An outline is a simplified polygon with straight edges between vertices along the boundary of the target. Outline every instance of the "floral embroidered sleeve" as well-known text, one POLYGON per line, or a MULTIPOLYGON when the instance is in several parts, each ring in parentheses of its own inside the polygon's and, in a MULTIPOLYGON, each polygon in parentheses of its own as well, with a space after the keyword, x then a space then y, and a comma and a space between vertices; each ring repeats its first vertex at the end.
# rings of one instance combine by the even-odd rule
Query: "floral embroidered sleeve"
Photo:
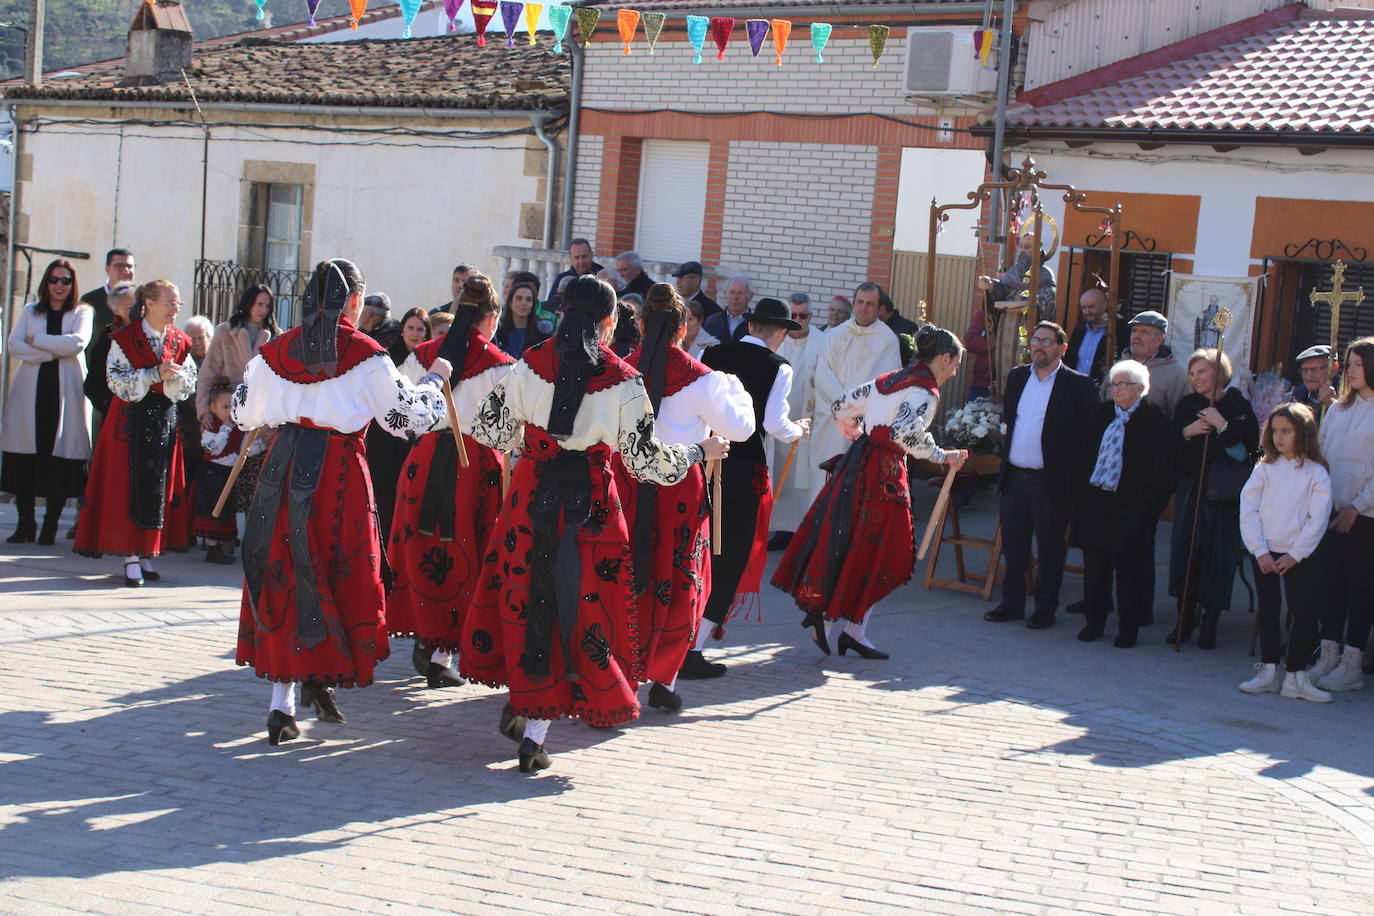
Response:
POLYGON ((517 369, 504 377, 480 403, 473 419, 471 434, 478 442, 503 452, 511 453, 523 435, 524 419, 512 410, 511 398, 527 372, 523 364, 518 364, 517 369))
POLYGON ((868 381, 853 388, 841 394, 839 398, 832 403, 831 410, 836 419, 842 421, 855 419, 864 415, 868 400, 873 391, 873 381, 868 381))
POLYGON ((618 447, 625 465, 633 477, 639 480, 664 486, 674 485, 684 479, 692 466, 702 461, 704 456, 701 448, 698 444, 667 445, 654 435, 655 416, 640 378, 621 384, 627 394, 621 399, 618 447))
MULTIPOLYGON (((197 385, 198 369, 194 359, 188 355, 183 363, 178 366, 175 373, 171 379, 163 383, 163 390, 166 397, 175 403, 194 396, 197 385)), ((155 367, 152 371, 157 375, 155 367)))
POLYGON ((914 458, 929 460, 942 465, 945 460, 945 452, 936 445, 934 438, 928 429, 934 418, 936 402, 930 393, 920 388, 912 388, 899 407, 896 415, 889 425, 892 441, 914 458))
POLYGON ((202 448, 208 453, 217 454, 223 450, 227 443, 233 428, 231 424, 225 424, 219 427, 218 431, 202 430, 201 437, 202 448))
POLYGON ((438 382, 427 376, 418 383, 412 383, 400 374, 388 357, 380 356, 365 361, 353 371, 363 369, 363 395, 378 425, 395 437, 414 440, 427 431, 446 413, 446 406, 438 382))
POLYGON ((134 403, 142 400, 159 380, 157 367, 133 368, 118 342, 112 339, 106 365, 108 386, 114 395, 127 403, 134 403))

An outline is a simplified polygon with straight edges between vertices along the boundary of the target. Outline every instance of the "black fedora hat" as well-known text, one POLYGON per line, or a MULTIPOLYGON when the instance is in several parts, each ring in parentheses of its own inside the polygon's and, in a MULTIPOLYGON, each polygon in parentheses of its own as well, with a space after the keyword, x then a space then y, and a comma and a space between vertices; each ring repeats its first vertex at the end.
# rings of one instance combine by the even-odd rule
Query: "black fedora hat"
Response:
POLYGON ((778 325, 791 330, 801 330, 801 324, 790 317, 790 308, 779 299, 768 297, 759 299, 753 309, 745 316, 751 322, 764 323, 778 325))

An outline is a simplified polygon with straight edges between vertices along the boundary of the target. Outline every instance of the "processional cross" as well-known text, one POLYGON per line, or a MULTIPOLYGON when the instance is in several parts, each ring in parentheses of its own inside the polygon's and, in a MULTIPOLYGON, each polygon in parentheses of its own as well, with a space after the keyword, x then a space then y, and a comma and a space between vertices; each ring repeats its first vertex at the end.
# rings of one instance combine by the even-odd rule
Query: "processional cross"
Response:
POLYGON ((1330 308, 1330 329, 1329 342, 1334 360, 1338 347, 1341 306, 1348 300, 1352 306, 1358 308, 1366 296, 1362 287, 1352 291, 1343 290, 1344 275, 1347 265, 1342 261, 1336 261, 1333 268, 1332 291, 1319 293, 1314 289, 1310 295, 1310 300, 1314 308, 1323 302, 1330 308))

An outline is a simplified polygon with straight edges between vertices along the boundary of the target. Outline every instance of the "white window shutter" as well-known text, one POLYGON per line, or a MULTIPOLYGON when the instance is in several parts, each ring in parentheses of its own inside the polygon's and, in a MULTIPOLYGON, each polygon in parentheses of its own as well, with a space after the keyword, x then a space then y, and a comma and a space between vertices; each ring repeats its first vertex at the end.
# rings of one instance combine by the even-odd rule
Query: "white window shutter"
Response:
POLYGON ((700 260, 709 154, 709 142, 646 140, 643 142, 636 228, 636 249, 645 260, 676 262, 700 260))

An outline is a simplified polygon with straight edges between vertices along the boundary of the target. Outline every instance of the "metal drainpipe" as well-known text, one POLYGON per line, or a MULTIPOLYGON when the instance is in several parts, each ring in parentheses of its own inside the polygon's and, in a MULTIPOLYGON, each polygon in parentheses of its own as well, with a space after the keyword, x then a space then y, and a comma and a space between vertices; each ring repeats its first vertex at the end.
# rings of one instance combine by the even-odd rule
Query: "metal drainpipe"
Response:
MULTIPOLYGON (((3 322, 4 335, 0 340, 0 369, 7 369, 9 352, 8 341, 14 315, 13 303, 15 259, 15 234, 17 222, 18 193, 17 178, 20 149, 20 137, 16 106, 11 104, 5 107, 11 130, 10 204, 7 219, 7 237, 6 274, 4 279, 3 322)), ((7 403, 11 373, 4 371, 0 373, 0 404, 7 403)))
POLYGON ((542 244, 545 249, 552 248, 554 236, 554 206, 556 198, 555 186, 557 177, 560 148, 556 140, 545 132, 544 123, 550 115, 545 112, 530 112, 529 116, 536 136, 548 149, 548 160, 546 175, 545 209, 542 236, 542 244))
MULTIPOLYGON (((998 84, 996 115, 992 157, 993 181, 1001 181, 1002 162, 1011 71, 1014 65, 1011 55, 1012 21, 1016 0, 1004 0, 1003 6, 999 55, 998 84)), ((1000 222, 1001 190, 994 190, 991 196, 988 241, 995 241, 1003 234, 1000 222)))
POLYGON ((585 51, 577 41, 570 41, 572 64, 566 149, 565 174, 561 220, 560 247, 566 251, 571 244, 574 191, 575 187, 583 77, 586 65, 585 51))

